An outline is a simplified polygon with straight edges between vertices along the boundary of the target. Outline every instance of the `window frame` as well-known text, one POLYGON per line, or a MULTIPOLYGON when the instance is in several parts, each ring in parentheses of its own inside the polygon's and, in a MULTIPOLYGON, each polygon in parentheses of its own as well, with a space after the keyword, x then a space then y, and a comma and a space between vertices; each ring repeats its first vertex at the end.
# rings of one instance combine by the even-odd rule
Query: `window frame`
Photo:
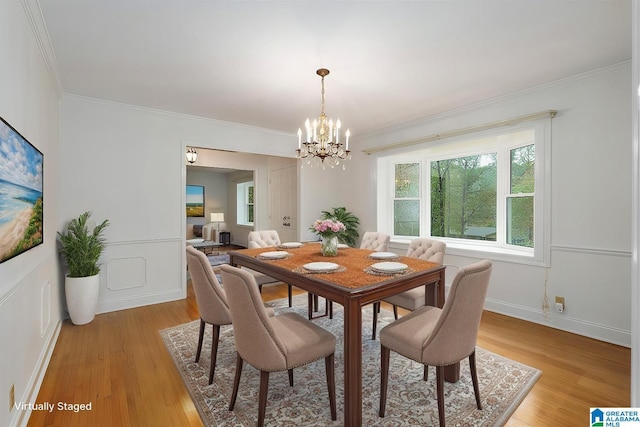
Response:
POLYGON ((237 196, 236 200, 237 204, 237 225, 242 226, 254 226, 255 222, 255 184, 253 180, 249 181, 239 182, 236 185, 237 196), (249 221, 249 206, 254 206, 254 222, 249 221), (253 188, 254 199, 254 203, 249 203, 248 199, 249 197, 249 188, 253 188))
POLYGON ((431 223, 430 219, 431 205, 431 178, 430 167, 432 161, 493 152, 497 150, 482 146, 486 143, 474 142, 496 137, 529 129, 534 131, 535 162, 534 215, 534 249, 507 243, 507 199, 510 195, 511 150, 531 144, 523 141, 501 145, 497 151, 498 181, 496 211, 496 242, 442 237, 432 237, 447 243, 447 254, 489 259, 543 266, 549 266, 550 257, 551 145, 551 118, 547 118, 489 130, 446 139, 419 144, 389 153, 378 155, 377 161, 378 183, 377 181, 378 230, 392 235, 392 244, 404 244, 418 236, 394 236, 393 209, 395 198, 395 165, 405 163, 420 163, 421 196, 420 211, 420 237, 431 237, 431 223))

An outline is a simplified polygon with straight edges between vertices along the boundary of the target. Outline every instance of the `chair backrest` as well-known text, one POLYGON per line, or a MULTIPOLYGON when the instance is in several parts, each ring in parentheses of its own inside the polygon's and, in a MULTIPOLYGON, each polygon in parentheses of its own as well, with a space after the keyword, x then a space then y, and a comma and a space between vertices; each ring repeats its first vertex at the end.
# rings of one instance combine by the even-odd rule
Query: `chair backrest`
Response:
POLYGON ((252 249, 264 247, 268 247, 277 246, 281 244, 279 236, 276 230, 262 230, 260 231, 251 231, 248 236, 248 248, 252 249))
POLYGON ((206 255, 192 246, 187 246, 186 251, 187 263, 201 319, 208 323, 220 325, 226 325, 231 323, 231 315, 225 292, 218 281, 206 255))
POLYGON ((367 249, 375 251, 388 251, 389 249, 390 236, 388 234, 376 232, 365 232, 363 235, 360 247, 362 249, 367 249))
POLYGON ((426 238, 421 238, 417 239, 413 239, 409 245, 406 256, 436 263, 441 264, 444 262, 444 257, 446 248, 446 244, 440 241, 426 238))
POLYGON ((242 359, 258 369, 269 371, 279 371, 287 369, 287 351, 281 339, 271 325, 271 321, 278 321, 277 317, 270 318, 264 306, 258 287, 252 274, 245 270, 223 264, 221 268, 221 273, 230 308, 232 318, 236 348, 242 359))
POLYGON ((468 356, 474 351, 477 341, 477 336, 492 268, 492 262, 484 260, 467 266, 460 269, 454 279, 442 312, 432 333, 423 344, 423 363, 431 365, 448 365, 461 360, 468 356))

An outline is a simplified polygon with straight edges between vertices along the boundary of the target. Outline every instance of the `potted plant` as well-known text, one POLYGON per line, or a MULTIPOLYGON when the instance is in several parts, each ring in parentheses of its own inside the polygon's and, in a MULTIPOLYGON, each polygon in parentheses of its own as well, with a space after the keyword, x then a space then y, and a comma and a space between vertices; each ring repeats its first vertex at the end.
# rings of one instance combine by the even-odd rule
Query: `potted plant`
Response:
POLYGON ((100 266, 98 262, 104 247, 105 240, 101 235, 109 223, 106 219, 100 224, 90 229, 88 223, 91 213, 86 211, 77 218, 70 221, 64 233, 58 232, 61 250, 69 271, 65 277, 65 291, 68 311, 72 322, 77 325, 81 325, 91 322, 95 316, 99 291, 99 278, 100 266))
POLYGON ((355 246, 359 235, 357 228, 359 224, 359 218, 352 213, 347 211, 345 207, 339 207, 335 208, 334 207, 332 212, 326 211, 321 211, 322 219, 332 219, 341 222, 346 229, 338 235, 338 239, 343 243, 353 247, 355 246))

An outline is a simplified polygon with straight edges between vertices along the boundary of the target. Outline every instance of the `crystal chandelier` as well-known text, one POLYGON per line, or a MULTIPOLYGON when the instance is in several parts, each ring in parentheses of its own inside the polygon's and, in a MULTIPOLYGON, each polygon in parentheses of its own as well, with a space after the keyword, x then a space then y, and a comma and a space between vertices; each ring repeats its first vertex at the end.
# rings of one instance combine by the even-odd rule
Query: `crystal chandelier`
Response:
POLYGON ((298 148, 296 151, 298 159, 307 159, 307 164, 312 164, 312 159, 317 164, 321 164, 323 168, 327 165, 334 167, 340 164, 341 160, 350 159, 350 152, 348 148, 350 133, 348 129, 345 133, 345 141, 344 146, 340 139, 340 135, 341 123, 339 119, 334 123, 332 119, 325 116, 325 100, 324 77, 330 73, 328 69, 320 68, 316 72, 321 78, 321 115, 311 123, 308 118, 305 123, 306 133, 306 141, 302 143, 302 129, 298 129, 298 148))

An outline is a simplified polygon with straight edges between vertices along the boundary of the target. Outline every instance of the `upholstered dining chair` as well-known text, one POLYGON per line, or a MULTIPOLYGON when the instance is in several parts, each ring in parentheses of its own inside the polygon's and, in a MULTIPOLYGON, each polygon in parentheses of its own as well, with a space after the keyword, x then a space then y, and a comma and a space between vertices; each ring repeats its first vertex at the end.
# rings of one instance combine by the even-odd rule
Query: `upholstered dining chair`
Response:
MULTIPOLYGON (((437 240, 425 238, 418 238, 411 241, 405 256, 420 259, 440 264, 444 263, 444 258, 446 247, 445 243, 437 240)), ((412 311, 425 304, 425 290, 424 286, 420 286, 385 299, 384 301, 393 305, 394 318, 398 320, 398 306, 406 309, 412 311)), ((373 338, 375 340, 377 324, 377 313, 379 312, 380 302, 376 302, 375 305, 373 320, 373 338)), ((444 284, 439 284, 439 286, 444 286, 444 284)))
POLYGON ((221 325, 230 325, 232 321, 224 290, 219 283, 205 254, 191 246, 187 246, 186 251, 187 259, 187 263, 200 315, 200 326, 198 343, 195 361, 197 363, 200 357, 205 329, 206 324, 213 324, 213 332, 210 370, 209 377, 209 384, 212 383, 216 365, 217 351, 219 340, 221 325))
MULTIPOLYGON (((211 265, 205 254, 191 246, 187 246, 186 251, 188 268, 197 303, 200 316, 200 326, 198 344, 195 360, 196 364, 200 358, 206 324, 213 324, 213 331, 209 383, 212 384, 215 370, 221 326, 231 324, 232 320, 224 289, 218 281, 211 265)), ((266 313, 273 317, 274 311, 269 308, 266 313)))
POLYGON ((381 382, 379 416, 384 418, 388 383, 390 350, 424 365, 423 379, 427 380, 427 367, 431 365, 436 367, 436 381, 439 422, 440 426, 445 426, 444 397, 444 366, 455 364, 468 357, 477 408, 482 409, 476 369, 475 353, 479 326, 492 268, 491 261, 483 260, 460 269, 453 280, 447 300, 442 309, 430 306, 423 306, 384 327, 380 332, 381 354, 381 382))
POLYGON ((232 318, 237 352, 236 371, 229 410, 234 409, 244 362, 260 370, 260 379, 258 411, 258 427, 264 426, 270 372, 288 371, 290 386, 293 386, 293 369, 324 358, 331 415, 332 420, 336 420, 334 357, 336 339, 334 335, 296 313, 288 312, 272 317, 268 317, 255 281, 255 277, 245 269, 224 265, 221 269, 222 280, 225 286, 232 318))
MULTIPOLYGON (((282 243, 276 230, 263 230, 257 231, 251 231, 248 236, 248 248, 251 249, 269 247, 276 247, 282 243)), ((262 289, 262 285, 279 282, 279 281, 262 273, 252 270, 248 270, 251 271, 255 278, 260 290, 262 289)), ((290 308, 292 305, 292 286, 287 283, 288 291, 288 302, 290 308)))
POLYGON ((367 231, 363 234, 360 247, 362 249, 367 249, 380 252, 384 252, 389 250, 390 236, 384 233, 367 231))

